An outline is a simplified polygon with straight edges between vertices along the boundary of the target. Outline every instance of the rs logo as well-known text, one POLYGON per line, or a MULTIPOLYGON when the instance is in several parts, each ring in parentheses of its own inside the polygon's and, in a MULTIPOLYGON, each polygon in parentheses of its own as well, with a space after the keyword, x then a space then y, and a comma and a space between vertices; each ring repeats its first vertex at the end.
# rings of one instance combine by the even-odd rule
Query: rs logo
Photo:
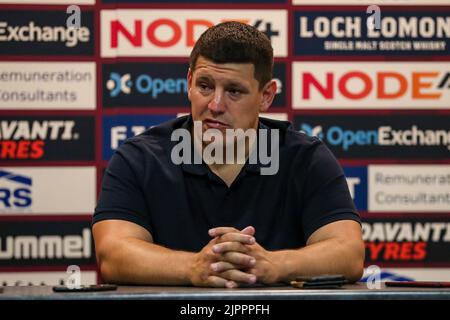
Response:
POLYGON ((29 207, 32 202, 31 193, 31 189, 32 181, 30 177, 15 174, 4 170, 0 170, 0 183, 3 185, 7 184, 10 187, 0 187, 0 209, 6 208, 8 209, 14 207, 22 208, 29 207), (18 184, 21 187, 17 187, 18 184))

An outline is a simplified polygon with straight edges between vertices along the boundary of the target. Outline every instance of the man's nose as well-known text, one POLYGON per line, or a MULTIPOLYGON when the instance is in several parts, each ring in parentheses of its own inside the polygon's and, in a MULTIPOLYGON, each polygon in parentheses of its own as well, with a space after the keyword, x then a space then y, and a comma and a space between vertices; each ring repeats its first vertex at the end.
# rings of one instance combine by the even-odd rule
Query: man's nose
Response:
POLYGON ((223 97, 223 92, 220 90, 216 90, 214 95, 208 105, 208 109, 215 112, 224 112, 225 110, 225 105, 223 97))

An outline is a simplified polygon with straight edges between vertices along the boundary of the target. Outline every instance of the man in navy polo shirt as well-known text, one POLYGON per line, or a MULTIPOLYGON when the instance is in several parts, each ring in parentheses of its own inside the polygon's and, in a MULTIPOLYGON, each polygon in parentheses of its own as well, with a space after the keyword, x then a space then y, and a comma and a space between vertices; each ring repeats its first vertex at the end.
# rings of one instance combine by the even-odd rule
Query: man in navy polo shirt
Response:
MULTIPOLYGON (((188 76, 188 96, 191 103, 191 114, 162 124, 126 141, 114 154, 105 173, 100 197, 93 219, 93 228, 97 257, 103 279, 108 282, 130 284, 153 284, 234 287, 258 283, 271 284, 288 281, 300 276, 312 276, 326 274, 341 274, 351 281, 359 280, 363 272, 364 250, 359 216, 351 199, 342 169, 326 146, 319 140, 296 131, 286 122, 259 118, 259 113, 268 110, 276 93, 276 82, 272 80, 273 52, 269 39, 253 27, 235 22, 226 22, 210 28, 198 40, 191 54, 188 76), (225 135, 239 130, 265 132, 266 142, 260 135, 244 144, 244 161, 206 161, 203 151, 223 137, 227 147, 238 141, 225 135), (179 138, 184 132, 192 135, 192 153, 185 148, 180 152, 179 138), (268 164, 258 152, 266 146, 270 149, 272 172, 267 173, 268 164), (209 130, 220 134, 213 139, 203 139, 209 130), (194 161, 199 154, 202 160, 194 161)), ((209 154, 214 157, 218 154, 217 150, 209 154)))

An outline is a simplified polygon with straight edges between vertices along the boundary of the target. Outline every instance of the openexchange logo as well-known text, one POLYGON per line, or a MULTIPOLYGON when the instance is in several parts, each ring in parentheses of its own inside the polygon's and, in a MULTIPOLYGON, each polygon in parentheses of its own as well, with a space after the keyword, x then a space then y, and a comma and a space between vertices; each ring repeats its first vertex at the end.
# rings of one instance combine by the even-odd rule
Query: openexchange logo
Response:
POLYGON ((439 130, 421 129, 418 125, 413 125, 409 128, 396 130, 389 126, 381 126, 377 129, 373 130, 351 130, 345 129, 339 126, 331 126, 324 132, 322 126, 314 126, 304 123, 300 125, 300 130, 311 136, 316 136, 330 145, 340 147, 345 151, 354 146, 369 146, 373 145, 386 146, 422 146, 426 147, 433 146, 444 146, 450 151, 450 130, 439 130))
POLYGON ((122 74, 111 72, 109 79, 106 84, 106 87, 109 91, 112 98, 116 97, 120 94, 128 95, 132 93, 132 89, 136 90, 139 94, 148 95, 155 99, 161 94, 167 93, 170 94, 176 94, 187 93, 187 78, 168 78, 164 79, 160 78, 155 78, 148 74, 141 74, 137 76, 135 80, 132 79, 130 73, 122 74))
POLYGON ((16 26, 8 25, 8 22, 0 21, 0 42, 63 42, 65 46, 70 48, 75 47, 81 42, 89 43, 90 37, 90 30, 86 27, 77 28, 64 26, 52 26, 46 25, 42 26, 38 25, 33 21, 29 21, 28 25, 16 26))
POLYGON ((32 203, 31 192, 32 181, 31 177, 15 174, 11 172, 3 170, 0 170, 0 211, 3 209, 20 208, 24 209, 30 207, 32 203))
POLYGON ((308 124, 301 124, 301 128, 300 131, 310 136, 314 136, 322 140, 323 140, 323 130, 322 126, 315 126, 313 127, 308 124))

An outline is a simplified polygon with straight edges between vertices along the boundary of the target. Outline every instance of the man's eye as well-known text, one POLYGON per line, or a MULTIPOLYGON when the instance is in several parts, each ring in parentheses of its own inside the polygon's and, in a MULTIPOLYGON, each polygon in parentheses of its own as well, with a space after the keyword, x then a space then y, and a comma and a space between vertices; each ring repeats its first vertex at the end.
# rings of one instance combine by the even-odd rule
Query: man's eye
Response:
POLYGON ((211 88, 208 84, 204 83, 200 83, 198 86, 201 91, 209 91, 211 88))
POLYGON ((232 96, 238 96, 242 94, 242 91, 238 89, 230 89, 229 92, 232 96))

